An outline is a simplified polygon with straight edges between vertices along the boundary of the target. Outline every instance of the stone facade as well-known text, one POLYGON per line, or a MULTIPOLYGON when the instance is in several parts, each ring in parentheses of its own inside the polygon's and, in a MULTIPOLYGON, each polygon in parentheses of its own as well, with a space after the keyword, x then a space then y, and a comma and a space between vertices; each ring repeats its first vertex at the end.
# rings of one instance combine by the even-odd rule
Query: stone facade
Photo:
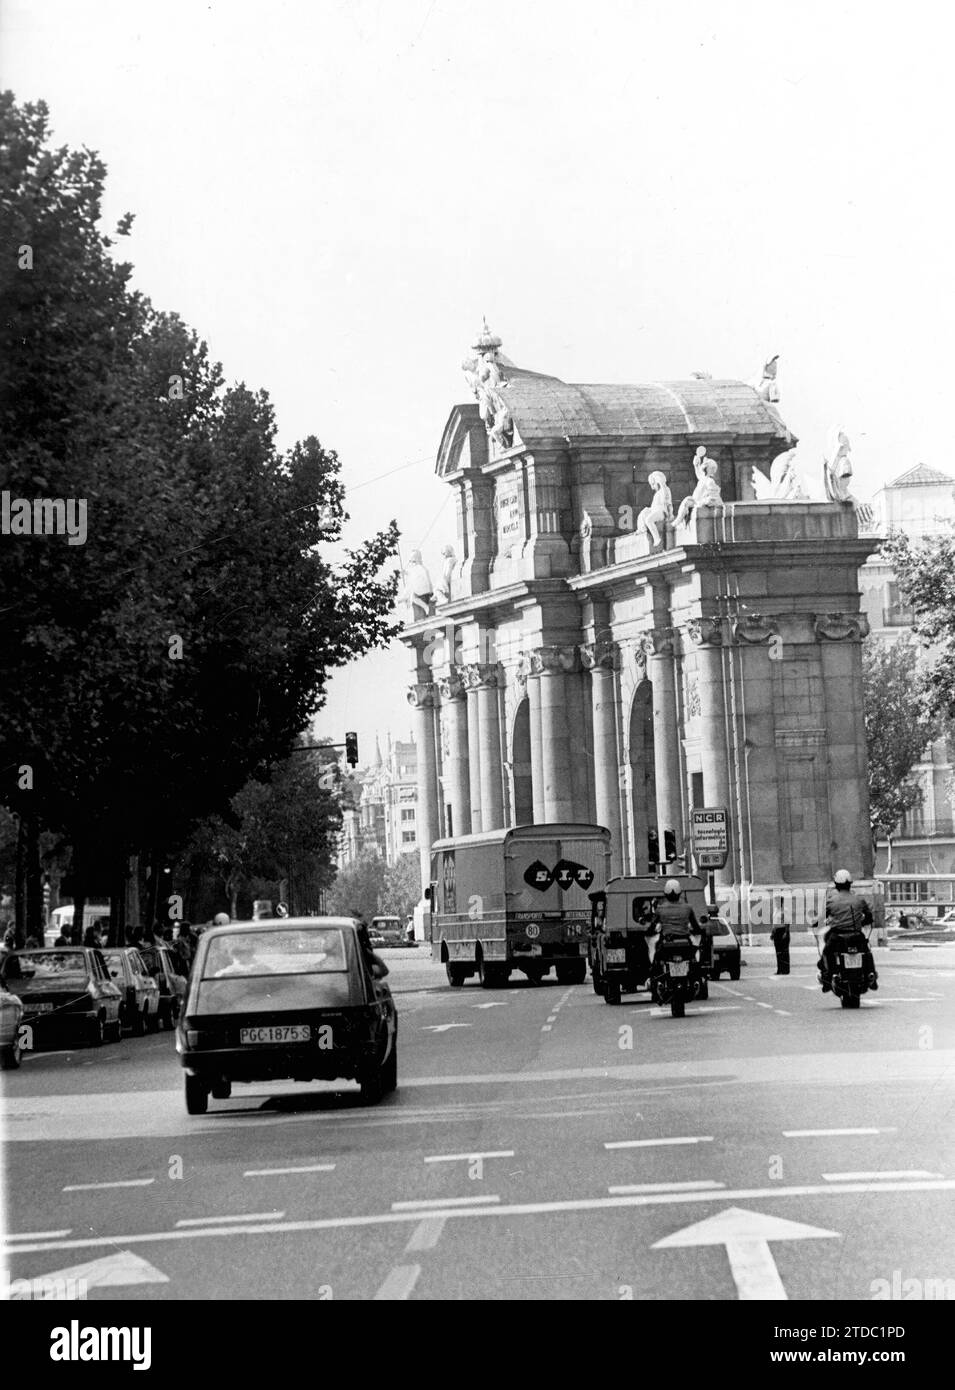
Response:
POLYGON ((528 822, 593 821, 611 828, 616 872, 647 872, 650 834, 670 832, 684 849, 691 805, 726 806, 731 817, 730 859, 716 881, 737 887, 818 882, 842 865, 862 879, 871 874, 859 645, 868 628, 860 611, 858 573, 875 542, 861 537, 851 504, 756 500, 752 478, 796 443, 773 405, 744 383, 706 379, 635 386, 576 386, 513 366, 486 330, 474 350, 493 362, 494 397, 452 409, 439 452, 436 471, 456 491, 458 530, 450 597, 402 634, 414 660, 411 700, 419 758, 419 837, 424 881, 430 877, 427 846, 434 839, 528 822), (674 500, 691 495, 699 478, 720 501, 698 504, 686 524, 676 524, 671 508, 655 542, 639 514, 657 498, 647 479, 662 470, 674 500))

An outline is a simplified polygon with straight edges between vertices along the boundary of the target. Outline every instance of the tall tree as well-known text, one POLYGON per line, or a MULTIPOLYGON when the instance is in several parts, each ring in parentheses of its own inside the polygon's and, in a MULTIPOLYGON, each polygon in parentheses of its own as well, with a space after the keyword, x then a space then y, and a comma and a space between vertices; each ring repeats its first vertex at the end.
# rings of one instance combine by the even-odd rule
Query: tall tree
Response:
POLYGON ((914 769, 925 755, 927 745, 938 733, 938 719, 933 711, 924 653, 918 646, 903 638, 890 645, 869 637, 863 646, 863 678, 865 698, 865 719, 869 774, 870 820, 873 839, 889 839, 891 863, 891 841, 904 815, 922 802, 922 790, 914 769))

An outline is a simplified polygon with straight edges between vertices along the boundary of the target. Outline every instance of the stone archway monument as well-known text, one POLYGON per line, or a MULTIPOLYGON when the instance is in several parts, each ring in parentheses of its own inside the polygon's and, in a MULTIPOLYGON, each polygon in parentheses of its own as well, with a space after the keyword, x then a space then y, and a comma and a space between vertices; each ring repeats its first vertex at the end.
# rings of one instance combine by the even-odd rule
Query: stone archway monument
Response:
POLYGON ((780 416, 776 382, 700 379, 628 385, 576 385, 513 365, 485 324, 464 367, 471 400, 452 409, 438 452, 437 472, 456 493, 457 535, 439 602, 422 617, 419 606, 402 636, 413 656, 412 696, 427 754, 419 757, 422 831, 441 825, 439 786, 458 826, 489 831, 527 816, 603 823, 612 831, 616 872, 643 871, 647 830, 688 847, 693 806, 727 807, 730 852, 716 879, 725 900, 739 899, 739 920, 749 921, 749 902, 821 887, 839 866, 863 881, 872 875, 860 647, 868 628, 860 610, 859 569, 878 541, 859 534, 859 505, 844 485, 851 472, 845 435, 824 503, 808 500, 796 466, 795 438, 780 416), (631 717, 638 691, 647 712, 639 738, 631 717))

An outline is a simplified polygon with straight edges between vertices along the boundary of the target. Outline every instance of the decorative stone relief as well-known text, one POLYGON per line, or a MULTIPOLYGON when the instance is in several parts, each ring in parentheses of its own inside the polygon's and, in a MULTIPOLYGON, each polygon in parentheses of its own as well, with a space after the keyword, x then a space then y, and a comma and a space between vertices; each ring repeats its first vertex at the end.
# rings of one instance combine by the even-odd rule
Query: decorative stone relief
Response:
POLYGON ((645 532, 649 537, 652 545, 660 545, 665 534, 665 525, 673 523, 674 517, 671 491, 668 486, 665 474, 659 471, 649 473, 647 481, 653 493, 653 498, 649 506, 643 508, 638 515, 637 530, 645 532))
POLYGON ((661 628, 652 630, 642 635, 638 640, 638 646, 643 654, 643 660, 655 656, 673 656, 675 631, 671 628, 661 628))
POLYGON ((856 498, 849 490, 849 481, 853 474, 850 440, 839 425, 830 431, 826 455, 824 457, 824 480, 826 495, 830 501, 851 505, 855 512, 861 529, 871 529, 874 523, 874 513, 872 507, 856 498))
POLYGON ((769 641, 779 630, 775 619, 758 613, 751 613, 738 618, 734 621, 732 627, 734 639, 738 642, 742 642, 756 644, 769 641))
POLYGON ((779 455, 771 462, 769 482, 758 467, 754 466, 752 470, 752 479, 755 496, 757 501, 805 501, 809 499, 802 475, 795 469, 797 450, 793 448, 779 455))
POLYGON ((495 688, 499 685, 501 673, 497 663, 473 663, 463 667, 462 678, 467 689, 495 688))
POLYGON ((508 386, 499 352, 502 343, 501 339, 492 334, 485 319, 481 332, 472 346, 474 356, 465 360, 462 365, 468 384, 479 405, 480 415, 486 426, 489 441, 499 453, 505 451, 513 444, 513 422, 504 393, 508 386))
POLYGON ((447 675, 438 678, 437 684, 442 702, 462 699, 465 697, 467 688, 459 670, 453 670, 447 675))
POLYGON ((453 577, 457 564, 456 553, 453 545, 448 544, 444 546, 441 553, 443 562, 441 579, 438 589, 438 598, 440 602, 445 603, 451 601, 452 593, 453 577))
POLYGON ((578 660, 578 650, 576 646, 543 646, 530 652, 531 672, 536 675, 569 673, 577 670, 578 660))
POLYGON ((581 644, 578 648, 582 665, 585 670, 591 670, 598 668, 612 671, 618 668, 618 655, 615 643, 602 641, 586 644, 581 644))
POLYGON ((860 640, 870 633, 870 624, 864 614, 832 613, 815 615, 813 627, 817 638, 830 641, 849 640, 860 640))
POLYGON ((687 634, 696 645, 722 645, 723 640, 722 621, 718 616, 705 616, 698 619, 692 619, 687 622, 686 627, 687 634))
POLYGON ((777 375, 779 355, 777 353, 765 363, 760 372, 751 383, 758 396, 767 403, 774 404, 778 403, 780 399, 777 381, 777 375))
POLYGON ((701 716, 701 704, 698 678, 695 674, 687 672, 685 683, 685 711, 687 720, 701 716))
POLYGON ((678 526, 684 526, 688 524, 697 508, 704 506, 720 506, 723 500, 718 480, 719 470, 716 461, 706 456, 705 447, 700 445, 697 450, 692 464, 698 481, 693 493, 682 500, 674 522, 678 526))
POLYGON ((434 683, 427 682, 425 683, 417 683, 410 686, 407 693, 408 702, 417 709, 433 707, 436 690, 434 683))
POLYGON ((406 571, 406 596, 410 610, 412 623, 426 618, 433 609, 433 587, 430 575, 423 563, 420 550, 415 549, 411 553, 409 565, 406 571))

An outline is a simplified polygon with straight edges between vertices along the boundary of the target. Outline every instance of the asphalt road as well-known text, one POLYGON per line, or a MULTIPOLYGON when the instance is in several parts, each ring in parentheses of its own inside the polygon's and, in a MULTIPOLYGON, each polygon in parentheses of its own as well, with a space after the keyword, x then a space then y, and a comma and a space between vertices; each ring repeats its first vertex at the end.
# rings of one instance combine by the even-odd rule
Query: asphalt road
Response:
POLYGON ((676 1021, 639 994, 612 1009, 585 986, 527 985, 521 977, 502 990, 450 989, 422 948, 384 952, 399 1011, 399 1090, 373 1109, 359 1105, 357 1086, 242 1085, 202 1117, 188 1117, 171 1033, 93 1049, 29 1054, 18 1072, 4 1075, 7 1229, 12 1233, 3 1261, 14 1278, 87 1277, 90 1299, 706 1299, 868 1300, 909 1280, 953 1280, 955 948, 878 952, 882 987, 850 1013, 819 991, 810 953, 797 951, 790 976, 776 978, 770 952, 747 948, 742 980, 711 985, 709 998, 676 1021))

